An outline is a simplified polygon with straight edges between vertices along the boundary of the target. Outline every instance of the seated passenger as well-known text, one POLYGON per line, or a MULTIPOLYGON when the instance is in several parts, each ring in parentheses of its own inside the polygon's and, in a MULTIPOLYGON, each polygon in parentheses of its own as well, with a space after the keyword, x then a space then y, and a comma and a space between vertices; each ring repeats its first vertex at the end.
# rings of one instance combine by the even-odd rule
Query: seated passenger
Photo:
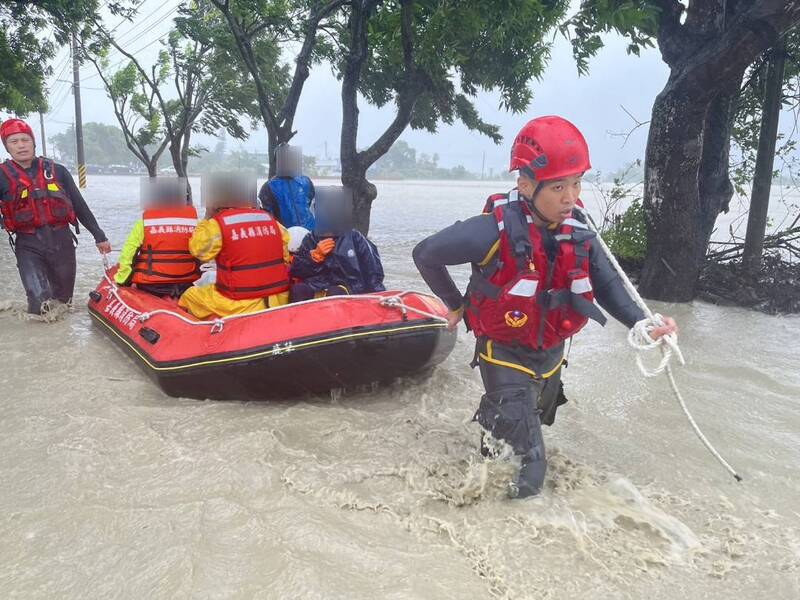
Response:
POLYGON ((204 263, 216 259, 217 270, 216 282, 212 285, 190 287, 180 298, 179 305, 197 317, 203 319, 214 316, 221 317, 252 312, 288 303, 289 276, 288 269, 289 256, 287 246, 290 236, 268 212, 256 208, 255 179, 251 180, 252 185, 241 184, 241 177, 224 177, 204 178, 202 194, 206 210, 206 219, 199 223, 189 242, 189 249, 192 255, 204 263))
POLYGON ((291 302, 297 302, 318 297, 347 294, 361 294, 385 290, 383 282, 384 273, 377 247, 362 234, 351 227, 352 215, 352 197, 344 187, 318 188, 316 223, 315 231, 306 236, 294 257, 290 271, 291 278, 301 280, 291 286, 291 302))
POLYGON ((197 213, 194 207, 187 204, 187 189, 185 179, 171 178, 148 179, 143 177, 141 184, 141 195, 144 217, 135 223, 121 251, 118 270, 114 280, 120 285, 134 285, 138 288, 159 296, 177 298, 200 277, 199 264, 189 252, 188 244, 197 224, 197 213))
POLYGON ((315 196, 315 187, 309 178, 302 174, 302 153, 299 147, 290 146, 284 143, 279 145, 275 151, 276 165, 276 175, 263 185, 258 195, 260 206, 275 217, 286 228, 301 226, 311 230, 314 226, 315 218, 311 206, 315 196))

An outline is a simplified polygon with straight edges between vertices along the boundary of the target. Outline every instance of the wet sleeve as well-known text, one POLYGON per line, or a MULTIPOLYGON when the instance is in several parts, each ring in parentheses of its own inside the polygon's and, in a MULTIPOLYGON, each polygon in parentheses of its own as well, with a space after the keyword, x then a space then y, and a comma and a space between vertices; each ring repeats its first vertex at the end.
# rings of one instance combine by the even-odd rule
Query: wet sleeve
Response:
POLYGON ((264 183, 259 192, 258 198, 262 209, 268 212, 280 221, 279 209, 273 193, 268 181, 264 183))
POLYGON ((638 321, 646 317, 625 288, 621 278, 609 261, 597 240, 593 239, 590 243, 590 271, 595 297, 599 305, 614 318, 630 329, 638 321))
POLYGON ((290 271, 291 276, 302 280, 321 275, 325 272, 326 268, 324 262, 320 263, 314 262, 309 253, 317 246, 317 240, 314 235, 310 234, 305 236, 300 248, 294 257, 290 271))
POLYGON ((422 277, 433 292, 452 310, 458 310, 463 304, 463 295, 458 289, 445 266, 470 263, 481 264, 488 262, 496 251, 499 239, 497 224, 493 215, 479 215, 463 221, 459 221, 447 228, 421 241, 413 250, 413 259, 422 277))
POLYGON ((202 262, 207 262, 215 258, 222 248, 222 237, 220 227, 216 220, 212 219, 207 219, 199 222, 192 236, 189 241, 189 247, 190 253, 202 262))
POLYGON ((132 275, 132 268, 136 255, 144 240, 144 228, 143 221, 139 219, 133 227, 121 250, 119 258, 119 267, 115 277, 115 282, 121 285, 126 285, 129 281, 132 275))
POLYGON ((79 222, 92 234, 96 243, 107 241, 107 237, 98 224, 97 221, 75 183, 71 175, 67 169, 61 165, 57 165, 58 175, 59 179, 63 184, 71 202, 79 222))
POLYGON ((354 231, 355 241, 355 247, 357 247, 359 267, 362 273, 362 277, 366 284, 369 291, 374 292, 386 290, 383 284, 384 276, 384 272, 377 247, 358 231, 354 231))

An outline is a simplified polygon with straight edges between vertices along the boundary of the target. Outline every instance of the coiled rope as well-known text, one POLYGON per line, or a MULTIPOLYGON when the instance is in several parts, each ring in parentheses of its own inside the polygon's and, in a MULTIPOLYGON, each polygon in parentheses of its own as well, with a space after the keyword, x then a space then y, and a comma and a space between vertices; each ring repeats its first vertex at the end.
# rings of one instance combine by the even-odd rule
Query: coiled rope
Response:
POLYGON ((628 343, 637 350, 636 361, 640 372, 646 377, 654 377, 662 373, 666 374, 673 392, 682 410, 695 433, 704 445, 723 467, 739 482, 743 479, 719 453, 702 432, 691 414, 677 385, 670 363, 674 356, 681 365, 685 365, 685 360, 678 346, 676 334, 672 333, 663 336, 657 340, 651 339, 649 332, 656 328, 664 325, 663 317, 658 313, 653 313, 638 292, 601 236, 599 229, 587 210, 581 207, 575 207, 585 215, 597 237, 598 242, 614 268, 618 272, 627 291, 647 317, 636 323, 628 334, 628 343), (646 367, 642 358, 644 351, 660 348, 662 355, 659 365, 652 369, 646 367))

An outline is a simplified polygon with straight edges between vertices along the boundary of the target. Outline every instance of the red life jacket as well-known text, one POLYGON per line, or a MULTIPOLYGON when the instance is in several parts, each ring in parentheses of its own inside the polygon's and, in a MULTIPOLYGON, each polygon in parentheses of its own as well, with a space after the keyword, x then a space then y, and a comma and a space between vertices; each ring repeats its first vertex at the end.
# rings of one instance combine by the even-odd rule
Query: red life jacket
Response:
POLYGON ((536 349, 545 349, 558 345, 582 329, 590 317, 604 325, 606 318, 595 305, 589 270, 589 241, 594 235, 584 224, 573 217, 565 220, 552 234, 557 247, 553 262, 549 260, 541 231, 535 224, 527 206, 524 202, 499 203, 493 211, 499 230, 499 248, 492 263, 482 269, 476 267, 470 280, 465 318, 477 337, 484 336, 501 343, 521 345, 536 349))
POLYGON ((0 169, 8 181, 8 194, 0 199, 0 206, 5 228, 11 233, 34 233, 37 228, 47 225, 56 228, 63 228, 71 224, 76 225, 77 221, 73 206, 64 188, 57 179, 54 161, 40 157, 38 161, 38 169, 33 179, 15 161, 7 160, 0 164, 0 169))
POLYGON ((266 297, 289 290, 289 279, 288 268, 284 261, 282 232, 276 220, 267 211, 245 208, 247 209, 225 209, 214 216, 220 227, 222 234, 222 249, 216 258, 217 268, 216 288, 225 296, 234 300, 266 297))
POLYGON ((192 205, 175 207, 145 210, 143 214, 144 237, 134 262, 132 282, 139 284, 183 283, 196 281, 200 275, 198 262, 189 252, 189 242, 197 223, 197 211, 192 205))

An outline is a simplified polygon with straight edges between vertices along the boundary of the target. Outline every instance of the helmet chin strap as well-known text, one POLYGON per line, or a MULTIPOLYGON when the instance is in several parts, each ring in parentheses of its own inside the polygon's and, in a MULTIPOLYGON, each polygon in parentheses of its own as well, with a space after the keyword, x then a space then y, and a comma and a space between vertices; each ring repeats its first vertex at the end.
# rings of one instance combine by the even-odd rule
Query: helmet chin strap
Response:
POLYGON ((535 205, 535 200, 543 186, 545 182, 538 182, 535 190, 531 198, 527 198, 523 195, 525 199, 528 206, 537 218, 538 218, 547 225, 551 225, 553 222, 544 216, 535 205))

